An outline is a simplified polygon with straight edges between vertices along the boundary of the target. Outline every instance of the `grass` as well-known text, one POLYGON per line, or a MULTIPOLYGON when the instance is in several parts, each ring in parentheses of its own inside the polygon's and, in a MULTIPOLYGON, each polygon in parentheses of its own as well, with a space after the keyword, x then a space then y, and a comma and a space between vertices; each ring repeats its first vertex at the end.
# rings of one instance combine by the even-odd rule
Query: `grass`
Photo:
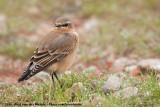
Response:
MULTIPOLYGON (((138 89, 138 95, 129 99, 124 100, 121 98, 115 98, 114 93, 110 93, 107 95, 104 93, 102 87, 104 83, 107 79, 107 77, 104 79, 96 77, 89 78, 84 74, 80 75, 73 73, 69 74, 60 76, 60 80, 63 84, 63 88, 60 88, 60 86, 57 81, 53 83, 49 80, 50 79, 37 82, 32 82, 30 86, 21 85, 21 84, 8 85, 1 87, 0 88, 1 93, 0 94, 0 102, 4 103, 8 103, 15 104, 15 103, 22 104, 36 103, 43 104, 47 104, 51 103, 53 104, 62 103, 66 103, 75 102, 83 104, 85 101, 84 105, 95 105, 96 102, 90 102, 92 94, 95 93, 102 97, 104 101, 98 103, 102 103, 102 105, 113 106, 158 106, 160 103, 160 87, 158 84, 160 81, 158 81, 154 75, 147 75, 148 80, 147 78, 146 80, 143 75, 141 75, 142 79, 137 79, 134 77, 129 77, 130 81, 128 81, 131 85, 132 86, 136 86, 138 89), (77 83, 80 82, 83 84, 83 92, 78 92, 74 98, 71 98, 71 96, 67 96, 63 93, 69 88, 72 87, 74 83, 77 83), (99 82, 99 86, 94 88, 92 84, 91 83, 92 80, 96 80, 99 82)), ((123 84, 126 84, 127 81, 123 81, 123 84)))
MULTIPOLYGON (((50 21, 54 18, 61 15, 68 13, 73 14, 73 16, 83 22, 93 16, 97 18, 100 23, 99 27, 97 28, 98 34, 96 35, 92 33, 92 31, 80 36, 80 40, 84 43, 80 43, 79 55, 81 56, 83 62, 91 61, 95 58, 103 57, 103 52, 108 50, 110 46, 114 48, 116 54, 126 56, 132 54, 137 55, 142 58, 155 57, 160 57, 160 37, 159 39, 160 31, 160 17, 159 19, 160 1, 158 0, 123 0, 119 1, 115 0, 99 0, 93 2, 92 0, 82 0, 81 5, 77 6, 75 0, 58 0, 60 1, 54 0, 41 1, 31 0, 33 1, 26 0, 22 1, 18 0, 10 1, 4 0, 0 0, 0 9, 2 13, 6 15, 7 19, 8 32, 4 35, 0 33, 0 54, 8 55, 15 59, 27 59, 33 52, 36 46, 30 42, 17 37, 20 35, 19 32, 21 30, 34 33, 37 27, 40 23, 50 21), (39 9, 39 13, 38 16, 29 14, 27 11, 30 7, 35 7, 39 9), (91 53, 91 49, 95 49, 97 47, 99 48, 95 51, 91 53), (13 34, 16 35, 18 36, 13 37, 13 34), (12 38, 17 38, 16 40, 12 38), (25 42, 27 44, 22 44, 25 42)), ((128 84, 131 86, 135 86, 139 89, 138 95, 130 99, 124 100, 120 98, 118 99, 115 98, 114 93, 107 95, 103 92, 102 86, 104 82, 107 78, 104 79, 95 77, 89 78, 86 74, 78 75, 73 73, 69 75, 62 75, 61 80, 64 85, 62 90, 57 82, 53 83, 48 80, 41 81, 33 83, 29 86, 18 84, 13 84, 0 87, 0 102, 7 103, 26 103, 24 104, 33 103, 44 103, 44 104, 64 102, 85 102, 85 104, 91 106, 96 104, 90 102, 92 93, 96 93, 106 100, 101 104, 109 106, 160 106, 160 86, 158 85, 160 82, 154 75, 147 75, 147 80, 142 74, 141 77, 144 80, 139 80, 134 77, 130 77, 129 81, 124 81, 123 80, 124 84, 128 84), (73 86, 73 84, 78 82, 82 82, 84 91, 83 90, 83 95, 81 92, 73 99, 64 95, 64 91, 73 86), (93 80, 97 80, 100 84, 100 86, 95 88, 94 89, 90 82, 93 80)))

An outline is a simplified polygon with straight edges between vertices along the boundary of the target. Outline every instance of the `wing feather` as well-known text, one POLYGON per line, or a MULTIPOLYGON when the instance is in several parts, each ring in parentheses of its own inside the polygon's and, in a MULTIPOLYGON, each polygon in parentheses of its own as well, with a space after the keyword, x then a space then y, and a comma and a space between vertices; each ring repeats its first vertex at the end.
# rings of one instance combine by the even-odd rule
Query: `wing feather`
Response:
POLYGON ((39 72, 45 69, 51 65, 59 61, 65 57, 74 50, 75 47, 74 46, 76 42, 76 39, 75 39, 73 34, 63 34, 62 36, 61 32, 59 35, 54 32, 53 32, 47 36, 46 37, 44 40, 39 43, 39 45, 33 54, 33 55, 30 60, 30 63, 23 74, 18 80, 18 82, 29 79, 29 78, 33 76, 39 72), (49 41, 50 39, 52 42, 47 41, 47 37, 49 41), (54 35, 58 35, 59 36, 54 36, 54 35), (54 37, 56 38, 53 38, 54 37))

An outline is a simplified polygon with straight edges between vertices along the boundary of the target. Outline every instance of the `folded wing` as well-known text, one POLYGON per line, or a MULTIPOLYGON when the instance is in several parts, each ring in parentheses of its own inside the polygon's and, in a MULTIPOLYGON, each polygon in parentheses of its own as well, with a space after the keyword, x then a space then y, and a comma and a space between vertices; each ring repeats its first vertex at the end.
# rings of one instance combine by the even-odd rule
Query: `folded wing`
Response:
POLYGON ((22 75, 18 80, 18 82, 20 82, 24 80, 26 80, 43 70, 55 63, 61 60, 74 50, 76 43, 76 38, 71 34, 65 34, 61 35, 56 34, 57 36, 52 36, 56 33, 53 32, 47 36, 47 37, 43 39, 46 40, 47 41, 41 41, 39 44, 39 45, 36 50, 32 56, 30 60, 30 62, 28 66, 25 70, 25 71, 22 75), (49 39, 49 41, 48 41, 45 39, 49 39), (54 37, 56 38, 53 38, 54 37))

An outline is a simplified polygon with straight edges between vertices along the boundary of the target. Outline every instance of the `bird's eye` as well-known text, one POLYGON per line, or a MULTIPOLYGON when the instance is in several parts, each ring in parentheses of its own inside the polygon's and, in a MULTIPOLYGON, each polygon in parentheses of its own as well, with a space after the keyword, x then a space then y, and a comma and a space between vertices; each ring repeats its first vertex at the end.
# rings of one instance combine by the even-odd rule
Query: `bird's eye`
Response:
POLYGON ((62 26, 65 27, 69 26, 69 23, 67 23, 62 26))
POLYGON ((71 24, 67 23, 66 24, 60 25, 55 25, 55 27, 67 27, 71 24))

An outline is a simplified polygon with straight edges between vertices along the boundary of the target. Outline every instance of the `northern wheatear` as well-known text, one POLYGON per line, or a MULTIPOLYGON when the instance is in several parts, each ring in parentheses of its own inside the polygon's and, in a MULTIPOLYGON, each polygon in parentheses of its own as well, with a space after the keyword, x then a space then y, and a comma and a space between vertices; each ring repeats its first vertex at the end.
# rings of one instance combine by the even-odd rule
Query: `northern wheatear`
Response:
POLYGON ((77 51, 79 43, 79 39, 78 35, 74 29, 74 27, 72 23, 69 19, 63 17, 59 17, 55 22, 55 24, 53 28, 53 31, 49 32, 39 43, 33 55, 30 60, 30 62, 25 71, 22 75, 18 80, 18 82, 20 82, 26 80, 43 70, 44 71, 49 73, 50 72, 51 77, 52 75, 52 79, 54 82, 53 75, 54 75, 59 82, 57 75, 63 72, 69 68, 73 62, 73 61, 75 58, 77 51))

